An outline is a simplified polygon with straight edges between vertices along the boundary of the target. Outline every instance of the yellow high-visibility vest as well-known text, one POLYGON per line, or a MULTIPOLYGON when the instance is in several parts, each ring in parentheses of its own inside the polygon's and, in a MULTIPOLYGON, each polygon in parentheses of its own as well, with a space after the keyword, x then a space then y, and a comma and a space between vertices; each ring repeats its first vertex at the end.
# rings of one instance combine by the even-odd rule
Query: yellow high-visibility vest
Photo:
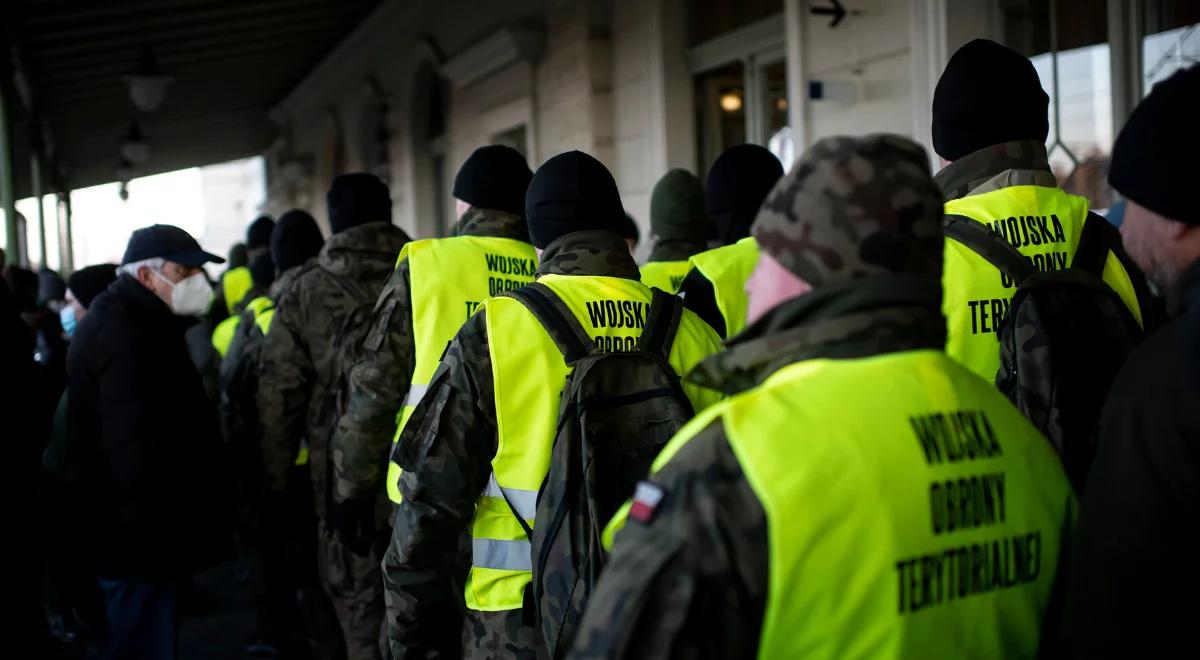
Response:
POLYGON ((1034 657, 1059 564, 1061 546, 1075 520, 1076 500, 1054 449, 998 392, 940 351, 918 350, 847 360, 816 359, 785 366, 758 387, 718 404, 680 431, 658 458, 653 469, 658 472, 696 434, 714 422, 722 424, 729 443, 767 517, 769 581, 759 658, 989 658, 1034 657))
POLYGON ((222 291, 228 315, 233 315, 237 306, 250 291, 253 287, 253 281, 250 269, 244 265, 227 271, 221 278, 222 291))
MULTIPOLYGON (((221 358, 225 357, 241 321, 241 314, 235 314, 221 321, 214 330, 211 341, 221 358)), ((273 316, 273 302, 269 297, 261 296, 249 302, 245 308, 251 311, 257 323, 265 336, 271 320, 273 316)))
MULTIPOLYGON (((484 302, 492 365, 498 438, 489 484, 478 499, 470 530, 472 538, 472 563, 465 589, 465 604, 473 610, 497 611, 521 608, 525 587, 531 580, 530 544, 513 508, 533 527, 538 491, 548 472, 561 392, 571 371, 551 337, 519 300, 501 296, 484 302)), ((651 290, 640 282, 615 277, 545 275, 537 280, 553 290, 593 339, 611 339, 613 345, 633 345, 643 329, 652 295, 651 290), (605 309, 630 312, 610 314, 605 309)), ((697 362, 720 349, 720 340, 704 322, 688 311, 681 318, 668 360, 677 373, 685 373, 697 362)), ((697 411, 720 399, 718 393, 686 384, 684 390, 697 411)))
MULTIPOLYGON (((1086 198, 1069 194, 1057 187, 1015 185, 946 202, 945 212, 978 221, 1004 237, 1042 271, 1061 270, 1069 267, 1077 249, 1088 210, 1086 198)), ((943 286, 943 312, 947 319, 947 353, 989 382, 994 382, 999 365, 998 329, 1005 316, 1016 288, 998 269, 968 247, 954 240, 945 240, 943 286)), ((1117 294, 1141 325, 1142 315, 1133 284, 1116 255, 1109 253, 1102 277, 1117 294)))
POLYGON ((691 257, 689 261, 712 285, 716 304, 725 322, 725 338, 733 337, 746 327, 748 297, 745 288, 747 281, 757 266, 759 251, 756 240, 752 237, 747 237, 733 244, 706 251, 691 257))
POLYGON ((672 294, 677 293, 682 282, 691 268, 691 262, 686 260, 678 261, 652 261, 640 266, 641 281, 649 287, 655 287, 672 294))
MULTIPOLYGON (((412 322, 415 362, 411 383, 397 419, 397 428, 393 440, 394 445, 416 406, 424 395, 446 347, 464 323, 487 298, 527 285, 533 281, 537 267, 536 252, 530 243, 508 238, 474 236, 459 236, 447 238, 412 241, 403 246, 398 262, 408 259, 413 317, 412 322)), ((387 490, 390 499, 398 504, 402 499, 397 486, 400 475, 399 465, 388 461, 387 490)))

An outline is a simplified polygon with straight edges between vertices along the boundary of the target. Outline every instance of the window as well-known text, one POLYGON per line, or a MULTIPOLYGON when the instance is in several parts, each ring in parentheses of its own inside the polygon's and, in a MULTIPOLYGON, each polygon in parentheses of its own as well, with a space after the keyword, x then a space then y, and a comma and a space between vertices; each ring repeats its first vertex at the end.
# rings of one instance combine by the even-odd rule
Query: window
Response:
POLYGON ((1142 41, 1142 95, 1149 94, 1154 84, 1165 80, 1178 70, 1200 63, 1200 3, 1190 0, 1146 0, 1142 7, 1142 24, 1145 32, 1142 41))
POLYGON ((1113 138, 1112 91, 1106 3, 1086 0, 1011 0, 1001 3, 1006 43, 1030 58, 1050 99, 1048 147, 1050 164, 1061 186, 1069 192, 1087 197, 1091 208, 1099 210, 1107 209, 1114 199, 1107 182, 1113 138))

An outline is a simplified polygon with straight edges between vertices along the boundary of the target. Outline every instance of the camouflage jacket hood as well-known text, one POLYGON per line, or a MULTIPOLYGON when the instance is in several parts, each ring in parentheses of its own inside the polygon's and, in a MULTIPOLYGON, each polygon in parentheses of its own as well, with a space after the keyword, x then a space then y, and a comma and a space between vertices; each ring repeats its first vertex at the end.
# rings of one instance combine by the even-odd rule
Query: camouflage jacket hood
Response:
POLYGON ((521 216, 501 211, 487 209, 471 208, 463 214, 456 224, 454 236, 470 236, 504 238, 530 242, 527 223, 521 216))
POLYGON ((727 343, 728 349, 701 362, 687 377, 689 381, 731 395, 759 385, 774 372, 792 363, 815 358, 847 359, 905 350, 942 349, 945 342, 945 319, 941 312, 941 285, 935 275, 893 274, 831 283, 778 306, 727 343))
POLYGON ((281 293, 290 287, 292 282, 302 273, 316 266, 317 262, 317 257, 312 257, 303 264, 291 268, 279 274, 271 286, 268 295, 273 301, 277 301, 281 293))
POLYGON ((623 238, 611 231, 578 231, 565 235, 549 243, 541 254, 539 267, 536 275, 540 277, 547 274, 618 277, 640 281, 640 273, 623 238))
POLYGON ((336 276, 359 281, 386 280, 394 268, 397 254, 409 237, 398 227, 388 223, 369 223, 347 229, 330 237, 326 242, 317 258, 317 262, 320 267, 336 276))
POLYGON ((948 165, 934 176, 934 181, 941 189, 947 200, 953 200, 975 194, 979 194, 1015 185, 1033 185, 1058 188, 1058 181, 1049 167, 1047 150, 1044 144, 1033 141, 1017 141, 990 146, 972 153, 948 165))

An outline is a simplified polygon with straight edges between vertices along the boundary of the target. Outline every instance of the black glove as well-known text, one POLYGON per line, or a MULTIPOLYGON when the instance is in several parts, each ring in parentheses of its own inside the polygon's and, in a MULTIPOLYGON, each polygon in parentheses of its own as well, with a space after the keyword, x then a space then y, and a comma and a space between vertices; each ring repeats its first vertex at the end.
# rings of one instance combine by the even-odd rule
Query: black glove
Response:
POLYGON ((336 532, 341 543, 359 556, 365 556, 369 554, 374 544, 377 534, 375 522, 375 501, 371 499, 352 499, 338 503, 334 511, 333 520, 336 532))

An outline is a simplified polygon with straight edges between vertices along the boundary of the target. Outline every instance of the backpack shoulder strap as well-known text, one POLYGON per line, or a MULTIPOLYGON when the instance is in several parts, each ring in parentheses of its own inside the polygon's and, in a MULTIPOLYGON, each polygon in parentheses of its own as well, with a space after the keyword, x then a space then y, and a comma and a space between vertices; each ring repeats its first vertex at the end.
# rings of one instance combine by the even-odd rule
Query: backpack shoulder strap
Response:
POLYGON ((944 231, 946 238, 955 240, 973 251, 997 268, 1019 286, 1024 279, 1034 273, 1035 269, 1016 248, 978 222, 966 217, 954 215, 946 215, 944 231))
POLYGON ((1071 268, 1078 269, 1097 275, 1102 273, 1109 254, 1113 245, 1120 240, 1117 230, 1104 218, 1093 212, 1089 211, 1086 217, 1077 249, 1071 264, 1071 268))
POLYGON ((667 293, 657 288, 652 288, 652 299, 647 315, 647 322, 644 330, 638 341, 638 350, 669 357, 671 347, 682 316, 683 306, 682 300, 678 297, 667 293))
POLYGON ((535 282, 522 288, 501 294, 516 299, 528 309, 548 332, 563 356, 567 364, 571 364, 593 352, 592 340, 566 305, 550 288, 543 284, 535 282))

